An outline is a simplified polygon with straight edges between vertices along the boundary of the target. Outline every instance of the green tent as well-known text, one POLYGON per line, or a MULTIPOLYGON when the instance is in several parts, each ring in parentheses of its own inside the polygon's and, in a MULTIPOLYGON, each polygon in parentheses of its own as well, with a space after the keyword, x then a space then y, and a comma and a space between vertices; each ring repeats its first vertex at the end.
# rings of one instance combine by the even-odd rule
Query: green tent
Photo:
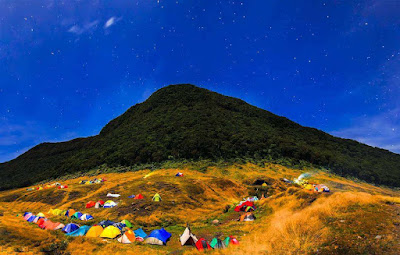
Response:
POLYGON ((75 212, 71 217, 71 219, 80 219, 80 218, 83 214, 80 212, 75 212))
POLYGON ((152 200, 158 202, 162 200, 160 195, 157 193, 156 193, 153 198, 152 200))
POLYGON ((133 224, 132 226, 131 222, 125 219, 120 222, 126 225, 126 227, 131 228, 132 228, 133 224))
POLYGON ((219 239, 215 237, 215 239, 214 237, 210 243, 210 246, 214 249, 221 249, 226 248, 226 246, 224 242, 223 242, 219 239))

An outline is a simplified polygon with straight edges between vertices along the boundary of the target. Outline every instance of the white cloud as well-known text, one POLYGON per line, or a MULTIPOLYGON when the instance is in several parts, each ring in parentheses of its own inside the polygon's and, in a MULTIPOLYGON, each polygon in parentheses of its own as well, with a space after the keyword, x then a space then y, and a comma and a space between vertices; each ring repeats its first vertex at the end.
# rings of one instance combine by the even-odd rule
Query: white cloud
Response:
POLYGON ((77 25, 75 25, 71 26, 68 30, 68 32, 78 35, 80 35, 84 33, 89 32, 95 28, 99 22, 98 20, 94 20, 94 21, 87 23, 81 26, 77 25))
POLYGON ((106 21, 106 22, 104 26, 105 30, 106 29, 114 25, 123 18, 117 18, 114 16, 110 18, 106 21))

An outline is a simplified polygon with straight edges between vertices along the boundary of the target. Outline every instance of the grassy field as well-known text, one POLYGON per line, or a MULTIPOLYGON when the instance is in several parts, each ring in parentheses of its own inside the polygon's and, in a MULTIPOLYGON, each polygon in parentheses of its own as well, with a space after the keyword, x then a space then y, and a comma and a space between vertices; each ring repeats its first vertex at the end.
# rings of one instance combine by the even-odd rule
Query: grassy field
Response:
POLYGON ((290 169, 279 165, 271 164, 262 167, 251 164, 235 165, 221 167, 210 167, 200 172, 183 168, 177 169, 145 170, 134 172, 102 174, 98 176, 85 176, 61 182, 70 186, 62 191, 54 188, 26 192, 26 188, 0 192, 0 254, 13 254, 19 252, 26 254, 107 254, 111 252, 119 254, 196 254, 200 253, 192 246, 180 247, 179 238, 188 222, 197 238, 203 237, 210 241, 215 235, 224 238, 230 235, 236 236, 240 242, 240 246, 231 246, 224 250, 216 250, 211 253, 218 254, 400 254, 400 192, 386 188, 349 180, 322 171, 290 169), (70 208, 93 215, 95 219, 86 224, 94 224, 104 219, 116 221, 127 219, 137 227, 143 227, 148 233, 153 229, 164 227, 172 234, 171 240, 164 246, 152 246, 142 243, 122 244, 115 240, 102 240, 101 238, 67 237, 60 231, 42 230, 35 225, 24 221, 21 214, 27 210, 34 213, 43 212, 52 220, 67 223, 72 221, 66 217, 46 214, 52 208, 66 209, 70 208), (257 220, 253 222, 237 222, 239 214, 232 209, 245 196, 264 193, 269 197, 256 203, 257 209, 255 213, 257 220), (331 193, 321 194, 307 191, 298 186, 282 182, 280 178, 292 179, 305 171, 313 173, 309 181, 317 183, 323 183, 331 188, 331 193), (106 196, 108 192, 121 194, 120 198, 110 198, 119 203, 117 207, 108 209, 84 209, 87 201, 108 200, 106 196), (96 178, 104 177, 107 181, 101 184, 82 185, 78 184, 79 180, 96 178), (144 200, 135 200, 128 198, 129 195, 143 193, 144 200), (158 192, 162 197, 162 202, 152 202, 151 197, 158 192), (183 172, 185 177, 174 177, 177 171, 183 172), (265 181, 269 186, 254 185, 265 181), (218 218, 219 224, 211 223, 218 218))

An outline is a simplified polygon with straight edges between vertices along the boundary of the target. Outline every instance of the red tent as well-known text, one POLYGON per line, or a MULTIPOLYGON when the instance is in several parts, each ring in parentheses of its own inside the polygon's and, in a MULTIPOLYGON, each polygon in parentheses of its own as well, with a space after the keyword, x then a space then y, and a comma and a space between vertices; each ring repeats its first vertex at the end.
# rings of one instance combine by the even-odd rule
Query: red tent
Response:
POLYGON ((99 205, 102 205, 103 206, 105 202, 102 200, 97 201, 101 204, 99 205))
POLYGON ((209 244, 204 238, 200 238, 196 243, 195 245, 198 250, 200 251, 207 250, 211 250, 211 248, 209 244))
POLYGON ((245 211, 246 207, 250 207, 248 206, 255 208, 254 203, 249 201, 246 201, 239 205, 234 209, 236 212, 245 211))
POLYGON ((234 237, 233 236, 229 236, 230 240, 229 239, 230 243, 230 244, 237 245, 239 245, 239 241, 234 237))
POLYGON ((142 194, 138 194, 137 197, 136 195, 134 199, 144 199, 143 195, 142 194))
POLYGON ((92 201, 90 201, 86 204, 86 208, 90 208, 95 206, 96 202, 92 201))
POLYGON ((41 225, 42 225, 45 220, 44 218, 40 218, 37 222, 36 224, 40 226, 41 225))

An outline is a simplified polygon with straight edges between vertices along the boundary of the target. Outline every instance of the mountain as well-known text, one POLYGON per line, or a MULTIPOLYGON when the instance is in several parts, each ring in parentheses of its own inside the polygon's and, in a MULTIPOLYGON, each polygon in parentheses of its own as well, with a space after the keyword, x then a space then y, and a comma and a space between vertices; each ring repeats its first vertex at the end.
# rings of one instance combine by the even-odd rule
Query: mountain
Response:
POLYGON ((286 118, 275 115, 270 112, 250 105, 239 99, 225 96, 196 86, 184 84, 167 86, 154 93, 144 102, 133 106, 120 116, 108 123, 97 136, 75 139, 67 142, 55 143, 42 143, 15 159, 0 165, 0 190, 30 185, 35 182, 80 171, 87 171, 103 164, 110 166, 124 166, 169 160, 192 159, 225 159, 248 158, 290 159, 294 161, 306 161, 318 166, 328 168, 340 175, 357 177, 365 181, 392 186, 400 186, 400 155, 381 149, 368 146, 352 140, 338 138, 313 128, 304 127, 286 118))

